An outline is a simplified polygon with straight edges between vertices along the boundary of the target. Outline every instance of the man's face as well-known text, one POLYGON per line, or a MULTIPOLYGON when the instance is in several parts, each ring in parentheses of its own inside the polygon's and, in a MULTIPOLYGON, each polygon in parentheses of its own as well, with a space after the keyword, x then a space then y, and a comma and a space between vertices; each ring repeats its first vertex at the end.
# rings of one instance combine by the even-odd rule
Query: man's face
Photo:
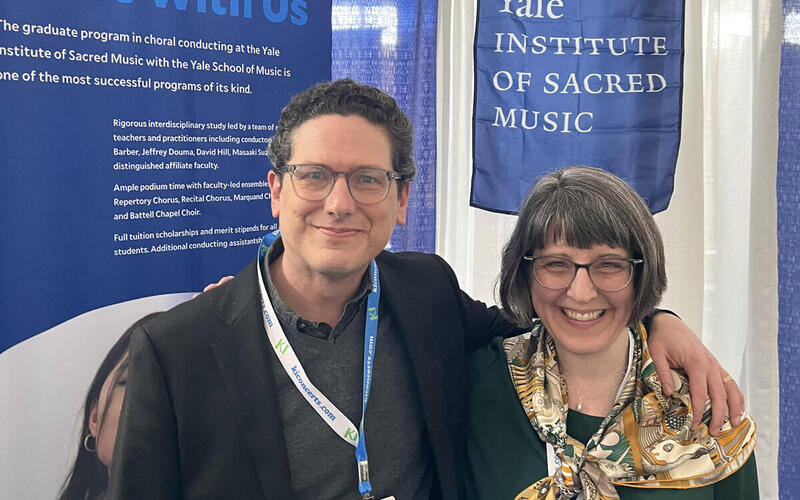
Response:
MULTIPOLYGON (((324 200, 308 201, 298 197, 292 187, 290 174, 284 174, 282 182, 275 172, 270 171, 268 177, 271 193, 271 205, 273 216, 278 217, 285 251, 283 255, 284 265, 290 265, 293 271, 307 275, 321 275, 329 279, 339 279, 363 275, 368 264, 386 245, 396 224, 405 224, 409 189, 407 184, 398 195, 398 184, 394 180, 385 199, 379 203, 364 205, 356 203, 350 194, 344 176, 338 176, 331 192, 324 200)), ((350 172, 365 167, 392 170, 390 138, 384 127, 376 125, 357 115, 344 116, 333 114, 310 119, 295 129, 292 139, 292 154, 288 164, 323 164, 338 172, 350 172)))

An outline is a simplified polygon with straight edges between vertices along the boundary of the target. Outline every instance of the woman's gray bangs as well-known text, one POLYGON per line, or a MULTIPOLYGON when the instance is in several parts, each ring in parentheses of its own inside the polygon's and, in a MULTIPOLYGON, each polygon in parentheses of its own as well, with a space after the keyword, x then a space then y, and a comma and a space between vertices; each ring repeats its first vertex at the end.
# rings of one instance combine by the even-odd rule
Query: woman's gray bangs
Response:
POLYGON ((537 213, 532 229, 534 250, 540 250, 550 243, 559 243, 582 249, 589 249, 596 245, 606 245, 613 248, 621 248, 634 251, 634 239, 628 222, 622 220, 623 214, 616 213, 599 200, 588 193, 570 193, 568 189, 563 188, 554 192, 537 213))

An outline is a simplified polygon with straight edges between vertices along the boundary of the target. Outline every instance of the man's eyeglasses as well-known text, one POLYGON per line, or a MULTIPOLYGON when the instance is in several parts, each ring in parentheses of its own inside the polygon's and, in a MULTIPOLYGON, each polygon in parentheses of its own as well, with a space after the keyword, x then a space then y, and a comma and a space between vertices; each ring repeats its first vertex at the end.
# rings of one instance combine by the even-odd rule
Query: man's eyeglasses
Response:
POLYGON ((523 259, 531 262, 534 278, 543 287, 555 290, 567 288, 571 285, 577 274, 578 269, 585 268, 591 281, 597 289, 607 292, 615 292, 626 288, 632 281, 634 266, 643 263, 643 259, 603 258, 588 264, 577 264, 567 259, 559 257, 542 256, 536 257, 525 255, 523 259))
POLYGON ((309 201, 318 201, 324 199, 331 193, 337 176, 344 176, 350 193, 356 202, 364 205, 379 203, 385 199, 390 189, 392 181, 402 179, 402 176, 395 171, 376 168, 362 168, 348 173, 335 171, 325 165, 307 164, 298 164, 296 165, 289 165, 276 169, 279 174, 288 173, 291 177, 292 186, 296 195, 302 199, 309 201))

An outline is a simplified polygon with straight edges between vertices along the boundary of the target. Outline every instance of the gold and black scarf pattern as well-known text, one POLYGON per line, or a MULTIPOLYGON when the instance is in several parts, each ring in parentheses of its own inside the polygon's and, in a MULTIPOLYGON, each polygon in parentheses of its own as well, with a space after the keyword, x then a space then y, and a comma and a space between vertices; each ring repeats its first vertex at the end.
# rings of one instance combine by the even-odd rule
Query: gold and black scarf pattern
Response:
POLYGON ((624 388, 597 430, 585 445, 569 436, 566 427, 568 404, 566 384, 560 372, 554 341, 537 319, 532 332, 504 341, 504 347, 512 382, 533 428, 542 440, 552 445, 561 464, 553 475, 540 479, 518 495, 517 499, 557 500, 574 498, 582 493, 586 500, 619 500, 615 485, 645 488, 695 488, 715 483, 735 472, 747 461, 755 446, 755 421, 746 414, 738 427, 733 428, 727 420, 717 438, 708 433, 709 402, 704 410, 704 421, 695 431, 691 431, 692 411, 688 382, 684 375, 672 371, 675 390, 669 398, 663 395, 647 345, 647 334, 643 326, 631 332, 634 343, 634 358, 626 375, 624 388))

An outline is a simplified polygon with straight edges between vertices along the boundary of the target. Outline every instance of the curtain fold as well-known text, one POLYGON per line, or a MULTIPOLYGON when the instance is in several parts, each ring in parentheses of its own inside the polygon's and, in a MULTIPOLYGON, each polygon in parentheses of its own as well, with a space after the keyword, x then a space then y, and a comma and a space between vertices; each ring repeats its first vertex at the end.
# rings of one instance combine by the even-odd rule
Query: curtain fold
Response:
POLYGON ((433 252, 435 240, 436 206, 436 123, 435 106, 436 72, 437 0, 334 0, 332 4, 332 78, 348 78, 380 88, 394 97, 403 110, 410 116, 414 127, 414 152, 417 174, 411 185, 407 224, 395 229, 389 244, 392 251, 410 251, 433 252))
POLYGON ((737 380, 745 393, 749 411, 757 418, 759 439, 756 452, 762 498, 778 498, 777 456, 779 431, 778 334, 776 164, 777 160, 779 56, 781 32, 781 6, 777 0, 713 0, 704 4, 703 40, 704 145, 702 162, 704 175, 704 248, 705 282, 703 304, 703 340, 737 380))
POLYGON ((783 0, 784 36, 781 53, 780 101, 779 116, 780 134, 779 139, 777 177, 779 302, 779 327, 778 344, 780 364, 780 423, 781 427, 778 466, 781 499, 795 498, 800 490, 800 468, 792 452, 800 445, 800 411, 795 392, 800 383, 800 297, 800 81, 800 0, 783 0))

